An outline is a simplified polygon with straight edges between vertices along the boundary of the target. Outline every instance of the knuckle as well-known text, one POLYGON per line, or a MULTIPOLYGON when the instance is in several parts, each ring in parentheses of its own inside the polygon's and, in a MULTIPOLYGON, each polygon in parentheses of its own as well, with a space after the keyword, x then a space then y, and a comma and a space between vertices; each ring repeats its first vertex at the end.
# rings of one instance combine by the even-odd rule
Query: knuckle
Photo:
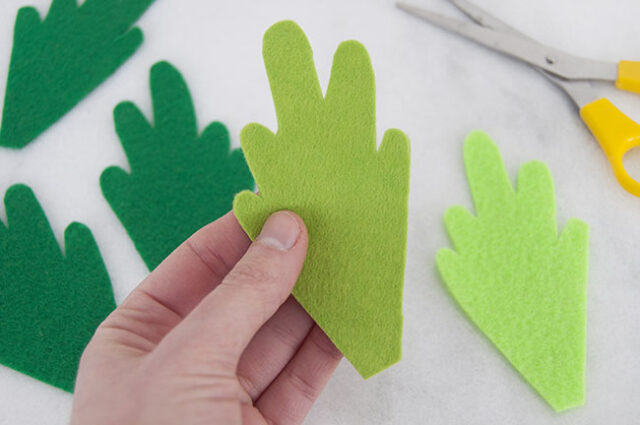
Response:
POLYGON ((222 284, 235 290, 244 291, 260 298, 266 302, 276 302, 280 303, 282 294, 277 289, 280 285, 276 285, 281 277, 281 270, 279 258, 262 253, 256 254, 249 258, 245 258, 238 263, 231 271, 224 280, 222 284))
POLYGON ((190 343, 183 346, 174 357, 171 363, 175 372, 186 374, 202 374, 209 372, 216 375, 233 374, 237 366, 238 360, 234 350, 218 346, 214 347, 206 344, 190 343))
POLYGON ((295 331, 289 326, 284 325, 277 322, 269 321, 266 326, 271 331, 275 338, 287 347, 292 349, 296 348, 300 345, 301 341, 295 331))
POLYGON ((181 400, 187 400, 192 403, 198 401, 204 402, 235 401, 246 401, 248 397, 233 373, 214 370, 204 367, 197 368, 191 367, 171 376, 170 380, 173 394, 177 394, 181 400))
POLYGON ((229 279, 238 284, 252 284, 265 282, 266 283, 274 281, 276 277, 274 272, 266 261, 244 261, 237 264, 229 275, 229 279))
POLYGON ((277 264, 265 255, 260 257, 241 260, 231 271, 216 290, 220 292, 228 291, 234 292, 251 303, 254 308, 248 314, 254 315, 264 322, 273 314, 273 306, 280 305, 288 294, 284 294, 279 289, 279 285, 276 284, 280 276, 277 264))
POLYGON ((200 242, 194 237, 190 237, 185 242, 185 246, 203 263, 205 267, 207 267, 213 276, 221 280, 230 269, 230 267, 223 255, 217 250, 208 244, 200 242))
POLYGON ((316 332, 311 332, 309 339, 310 341, 316 348, 319 351, 328 358, 332 360, 337 361, 341 360, 343 355, 340 351, 329 338, 325 333, 318 328, 316 332))
POLYGON ((286 378, 293 389, 297 393, 304 399, 312 403, 316 400, 320 393, 320 389, 301 374, 293 370, 285 369, 283 373, 285 373, 286 378))
POLYGON ((252 379, 247 375, 237 371, 236 375, 239 383, 246 393, 250 395, 252 399, 256 397, 260 394, 260 390, 258 386, 253 379, 252 379))

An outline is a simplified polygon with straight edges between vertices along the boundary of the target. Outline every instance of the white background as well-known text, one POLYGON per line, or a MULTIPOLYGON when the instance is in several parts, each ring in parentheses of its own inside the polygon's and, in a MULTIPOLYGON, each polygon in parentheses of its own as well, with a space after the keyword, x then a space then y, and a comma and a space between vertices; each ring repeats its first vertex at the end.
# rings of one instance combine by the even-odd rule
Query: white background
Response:
MULTIPOLYGON (((167 59, 182 72, 192 92, 201 130, 209 121, 220 120, 228 126, 235 146, 243 125, 256 121, 275 129, 275 116, 261 55, 261 38, 267 27, 282 19, 295 19, 305 31, 313 47, 321 83, 326 87, 333 54, 340 41, 356 38, 367 46, 377 77, 378 135, 391 126, 404 130, 412 140, 412 162, 408 254, 404 303, 405 320, 402 363, 364 382, 348 362, 344 360, 308 417, 307 424, 636 424, 640 422, 640 200, 624 192, 616 183, 605 157, 564 94, 528 67, 419 21, 395 9, 391 0, 256 1, 242 0, 157 0, 139 22, 146 39, 141 48, 117 73, 32 144, 20 151, 0 150, 0 194, 16 181, 30 184, 42 204, 60 241, 69 221, 82 221, 92 229, 111 275, 118 303, 147 273, 134 247, 99 191, 98 176, 108 165, 128 165, 113 128, 112 109, 120 100, 132 100, 149 116, 148 70, 159 59, 167 59), (556 415, 463 315, 446 292, 433 266, 436 250, 449 244, 441 220, 443 211, 454 203, 472 207, 462 166, 462 142, 471 129, 484 129, 498 143, 512 178, 522 163, 535 158, 548 164, 555 178, 559 226, 575 215, 590 224, 591 234, 588 296, 587 393, 585 406, 556 415)), ((477 0, 480 5, 540 41, 583 56, 605 60, 640 59, 640 1, 558 0, 519 1, 477 0)), ((63 424, 68 421, 71 396, 0 365, 0 424, 63 424)), ((44 14, 50 0, 2 0, 0 7, 0 98, 4 98, 4 84, 9 63, 14 19, 19 7, 32 3, 44 14)), ((635 120, 640 122, 640 96, 615 90, 611 84, 599 83, 593 86, 635 120)), ((461 14, 444 0, 415 0, 419 4, 463 20, 461 14)), ((640 155, 632 155, 631 160, 640 172, 640 155)))

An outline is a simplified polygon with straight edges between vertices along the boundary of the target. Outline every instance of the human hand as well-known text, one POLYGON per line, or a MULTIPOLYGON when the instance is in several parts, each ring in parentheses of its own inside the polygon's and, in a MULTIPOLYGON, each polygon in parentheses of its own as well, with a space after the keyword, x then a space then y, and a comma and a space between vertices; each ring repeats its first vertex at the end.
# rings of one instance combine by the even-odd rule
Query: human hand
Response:
POLYGON ((252 245, 232 213, 202 228, 178 248, 148 276, 100 326, 83 354, 76 383, 71 424, 136 424, 233 425, 300 424, 343 356, 290 294, 302 267, 307 248, 306 228, 299 217, 289 212, 278 212, 268 219, 261 234, 252 245))

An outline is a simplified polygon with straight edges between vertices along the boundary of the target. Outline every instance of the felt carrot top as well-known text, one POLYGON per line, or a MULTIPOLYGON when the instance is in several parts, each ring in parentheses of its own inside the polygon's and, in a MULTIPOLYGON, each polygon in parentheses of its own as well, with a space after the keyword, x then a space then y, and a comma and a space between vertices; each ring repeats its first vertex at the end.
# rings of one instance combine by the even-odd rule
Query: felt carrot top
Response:
POLYGON ((53 0, 45 18, 41 19, 37 10, 32 7, 24 7, 19 10, 14 29, 14 40, 6 88, 0 135, 0 145, 12 148, 21 148, 29 143, 69 111, 89 93, 116 71, 139 47, 143 39, 141 29, 131 27, 154 0, 85 0, 79 7, 76 0, 53 0))
POLYGON ((527 162, 519 170, 516 191, 511 185, 497 147, 483 132, 473 132, 464 144, 464 161, 476 212, 475 216, 459 205, 445 212, 444 221, 455 250, 441 249, 437 255, 437 266, 449 291, 469 317, 548 403, 558 411, 584 404, 585 384, 586 292, 588 261, 588 226, 578 219, 569 219, 559 235, 556 220, 556 208, 552 176, 544 164, 537 161, 527 162))
POLYGON ((0 363, 69 392, 73 391, 78 365, 81 355, 97 327, 116 306, 110 280, 95 241, 90 230, 80 223, 72 223, 66 229, 64 235, 64 253, 58 244, 44 213, 30 188, 18 183, 7 190, 4 201, 7 214, 7 224, 0 223, 0 363))
POLYGON ((151 124, 132 102, 122 102, 114 110, 115 127, 129 161, 130 173, 119 167, 109 167, 101 175, 100 183, 104 196, 125 227, 148 268, 152 270, 195 231, 230 211, 235 194, 245 189, 253 189, 254 182, 240 149, 230 150, 230 138, 226 127, 220 122, 209 123, 199 135, 193 102, 187 84, 177 69, 167 62, 157 62, 150 71, 150 82, 153 105, 153 119, 151 124))
POLYGON ((367 52, 360 43, 353 41, 342 42, 335 54, 328 88, 324 97, 317 77, 310 46, 302 30, 294 22, 286 21, 273 25, 264 35, 263 54, 277 116, 278 128, 276 133, 258 124, 249 124, 241 132, 241 144, 259 190, 259 195, 246 191, 239 194, 234 201, 234 213, 251 238, 255 238, 269 215, 278 210, 289 209, 300 215, 308 228, 309 246, 306 262, 293 292, 295 297, 365 379, 381 371, 401 359, 402 307, 409 187, 409 140, 400 130, 390 130, 385 133, 381 146, 377 148, 374 75, 367 52))

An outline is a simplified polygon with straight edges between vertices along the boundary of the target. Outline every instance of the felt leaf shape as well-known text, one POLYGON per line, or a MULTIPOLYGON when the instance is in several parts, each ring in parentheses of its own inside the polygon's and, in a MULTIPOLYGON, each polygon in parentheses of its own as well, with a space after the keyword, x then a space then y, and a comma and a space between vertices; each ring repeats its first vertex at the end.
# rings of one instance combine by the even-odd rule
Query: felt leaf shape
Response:
POLYGON ((69 111, 94 89, 106 79, 136 51, 144 38, 139 28, 130 28, 154 0, 85 0, 79 7, 76 0, 53 0, 48 13, 43 21, 34 7, 23 7, 18 12, 14 29, 14 40, 6 88, 0 136, 0 145, 11 148, 23 148, 69 111))
POLYGON ((89 229, 82 224, 74 222, 66 228, 64 236, 64 254, 60 248, 44 213, 30 188, 18 183, 8 189, 4 199, 7 217, 7 226, 0 222, 0 363, 69 392, 73 391, 79 361, 82 353, 97 327, 116 306, 108 274, 95 241, 89 229))
POLYGON ((329 85, 324 99, 317 77, 310 46, 302 30, 292 21, 274 24, 266 33, 263 42, 263 55, 277 114, 278 130, 275 134, 259 124, 249 124, 241 132, 241 143, 259 189, 259 195, 246 191, 238 195, 234 202, 234 211, 240 223, 253 240, 270 214, 283 209, 292 210, 301 216, 308 228, 309 247, 303 270, 293 291, 295 297, 365 379, 398 361, 401 357, 402 315, 402 296, 407 224, 410 156, 408 139, 400 130, 390 130, 385 133, 380 149, 376 149, 375 98, 374 75, 366 49, 356 41, 343 42, 335 53, 329 85))
POLYGON ((512 188, 497 147, 485 133, 473 132, 464 144, 464 162, 476 212, 476 217, 460 206, 452 207, 445 213, 444 222, 456 251, 441 249, 437 254, 437 266, 449 291, 469 317, 545 400, 558 412, 584 403, 585 391, 586 290, 588 261, 588 226, 575 218, 568 220, 563 231, 558 235, 553 179, 545 164, 535 161, 525 163, 518 172, 517 191, 512 188))
POLYGON ((253 179, 240 149, 230 150, 229 133, 223 123, 213 122, 199 135, 192 100, 185 82, 179 72, 167 62, 159 62, 151 68, 150 81, 153 104, 153 127, 132 102, 121 102, 114 110, 115 127, 127 156, 131 170, 129 174, 119 167, 110 167, 101 174, 101 187, 105 197, 126 229, 148 268, 152 270, 179 245, 198 229, 230 211, 235 193, 254 187, 253 179))

